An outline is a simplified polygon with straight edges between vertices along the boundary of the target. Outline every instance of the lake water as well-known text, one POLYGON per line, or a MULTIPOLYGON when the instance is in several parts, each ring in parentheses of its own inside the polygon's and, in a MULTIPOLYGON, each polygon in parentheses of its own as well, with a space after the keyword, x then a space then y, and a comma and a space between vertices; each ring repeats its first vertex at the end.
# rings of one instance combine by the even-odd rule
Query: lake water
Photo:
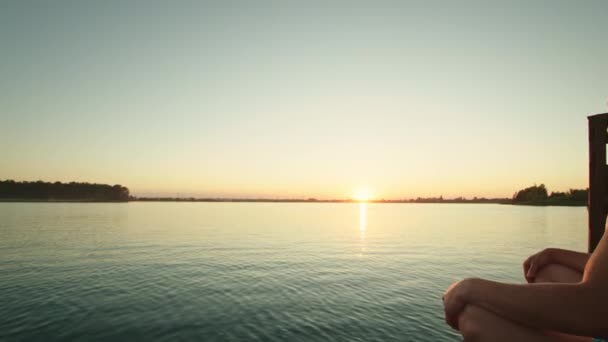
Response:
POLYGON ((522 282, 521 261, 530 254, 548 245, 585 251, 587 238, 586 208, 530 207, 501 205, 445 204, 353 204, 267 203, 132 203, 115 204, 71 203, 0 203, 0 341, 63 341, 76 340, 99 341, 137 340, 174 341, 186 340, 211 341, 460 341, 443 321, 441 295, 450 282, 469 276, 480 276, 503 281, 522 282))

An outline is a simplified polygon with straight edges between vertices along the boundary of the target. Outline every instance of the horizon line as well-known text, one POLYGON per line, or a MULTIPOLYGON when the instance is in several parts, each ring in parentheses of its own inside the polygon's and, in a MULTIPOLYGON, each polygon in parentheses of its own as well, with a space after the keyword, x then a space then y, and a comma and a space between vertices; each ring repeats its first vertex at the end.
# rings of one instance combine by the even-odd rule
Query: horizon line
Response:
POLYGON ((357 203, 366 202, 370 203, 377 202, 392 202, 396 203, 403 202, 430 201, 444 202, 457 201, 497 201, 512 200, 512 197, 478 197, 476 196, 467 198, 462 196, 457 197, 445 198, 443 196, 437 197, 421 197, 411 198, 389 199, 384 198, 376 199, 359 200, 354 198, 341 198, 319 199, 314 197, 304 198, 283 198, 279 197, 275 198, 253 197, 196 197, 188 196, 184 197, 158 196, 131 196, 130 200, 137 201, 180 201, 233 202, 340 202, 357 203))

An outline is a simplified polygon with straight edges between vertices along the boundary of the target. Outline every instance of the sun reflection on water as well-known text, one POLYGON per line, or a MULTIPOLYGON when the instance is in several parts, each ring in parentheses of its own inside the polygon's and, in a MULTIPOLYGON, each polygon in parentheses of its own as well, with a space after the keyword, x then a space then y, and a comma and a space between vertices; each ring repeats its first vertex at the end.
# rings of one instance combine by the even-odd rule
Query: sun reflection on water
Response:
POLYGON ((366 237, 367 223, 367 203, 361 202, 359 205, 359 246, 360 250, 358 256, 362 258, 367 249, 366 237))
POLYGON ((365 232, 367 227, 367 203, 361 202, 363 203, 359 203, 359 228, 361 232, 365 232))

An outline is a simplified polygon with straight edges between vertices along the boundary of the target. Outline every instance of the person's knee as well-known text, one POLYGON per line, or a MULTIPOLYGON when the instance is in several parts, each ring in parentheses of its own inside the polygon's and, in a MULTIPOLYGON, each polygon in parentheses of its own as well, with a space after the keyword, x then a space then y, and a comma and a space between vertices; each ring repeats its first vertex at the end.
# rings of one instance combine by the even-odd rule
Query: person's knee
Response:
POLYGON ((560 271, 559 270, 560 266, 556 264, 547 264, 540 269, 534 278, 534 282, 536 283, 547 282, 555 282, 555 274, 560 271))
POLYGON ((580 281, 580 276, 577 272, 566 267, 558 264, 548 264, 541 268, 538 272, 534 279, 534 283, 570 283, 580 281))
POLYGON ((459 317, 458 327, 461 334, 466 342, 474 342, 481 341, 482 327, 480 323, 481 321, 482 309, 471 305, 467 305, 459 317))

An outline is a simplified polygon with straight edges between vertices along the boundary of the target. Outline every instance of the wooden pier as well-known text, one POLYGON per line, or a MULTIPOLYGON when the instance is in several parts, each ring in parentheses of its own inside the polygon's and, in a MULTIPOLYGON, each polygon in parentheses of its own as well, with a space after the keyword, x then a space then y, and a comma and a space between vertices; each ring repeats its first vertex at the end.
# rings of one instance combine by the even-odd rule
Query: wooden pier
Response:
POLYGON ((588 120, 589 150, 589 188, 588 197, 589 237, 588 244, 589 252, 593 252, 603 235, 606 223, 606 219, 608 212, 608 171, 606 149, 606 145, 608 142, 608 113, 589 116, 588 120))

